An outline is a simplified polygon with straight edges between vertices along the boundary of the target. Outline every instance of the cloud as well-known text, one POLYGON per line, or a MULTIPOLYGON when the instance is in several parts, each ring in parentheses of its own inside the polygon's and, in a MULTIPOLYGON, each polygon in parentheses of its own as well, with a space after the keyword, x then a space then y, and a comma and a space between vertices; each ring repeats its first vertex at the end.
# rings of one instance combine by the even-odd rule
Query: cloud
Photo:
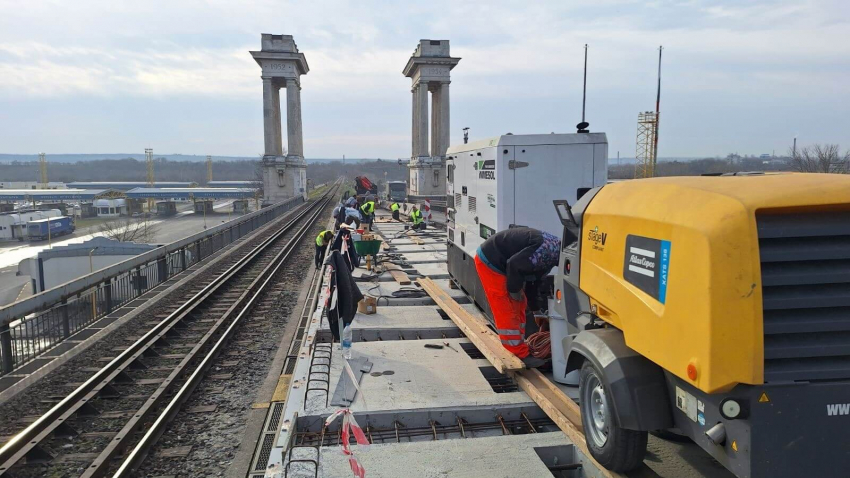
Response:
MULTIPOLYGON (((0 0, 0 99, 34 103, 91 98, 126 106, 152 100, 177 103, 192 102, 226 109, 225 104, 246 103, 245 111, 257 112, 261 101, 260 70, 248 52, 259 48, 259 32, 293 34, 312 71, 303 79, 306 133, 311 120, 319 134, 308 138, 318 154, 336 155, 341 151, 368 157, 370 148, 402 154, 409 149, 410 82, 400 72, 420 38, 449 38, 453 55, 463 58, 452 74, 452 114, 479 132, 523 131, 560 123, 563 112, 551 105, 573 105, 580 101, 583 45, 589 44, 589 104, 596 117, 603 118, 618 149, 633 150, 635 114, 654 105, 657 46, 664 44, 665 135, 675 127, 688 142, 666 135, 664 145, 683 155, 725 151, 725 130, 710 123, 731 116, 746 116, 758 105, 761 115, 805 120, 810 135, 829 134, 847 140, 846 126, 825 124, 823 118, 835 118, 850 98, 847 32, 850 26, 850 8, 845 0, 598 0, 593 2, 437 0, 423 4, 377 0, 354 2, 262 0, 252 2, 155 0, 131 3, 106 0, 80 0, 71 6, 56 2, 0 0), (816 111, 805 105, 827 105, 825 110, 816 111), (323 118, 310 118, 313 111, 323 111, 323 118), (493 105, 508 105, 502 114, 493 105), (352 135, 353 124, 364 131, 352 135)), ((259 122, 259 117, 220 116, 220 134, 207 140, 237 154, 231 147, 246 140, 227 137, 227 131, 243 133, 246 122, 259 122)), ((74 111, 80 118, 108 122, 103 111, 74 111)), ((186 137, 206 138, 192 129, 210 126, 185 124, 186 137)), ((757 129, 761 125, 741 125, 738 130, 757 129)), ((22 151, 32 147, 9 141, 22 151)), ((165 134, 152 128, 146 135, 165 134)))

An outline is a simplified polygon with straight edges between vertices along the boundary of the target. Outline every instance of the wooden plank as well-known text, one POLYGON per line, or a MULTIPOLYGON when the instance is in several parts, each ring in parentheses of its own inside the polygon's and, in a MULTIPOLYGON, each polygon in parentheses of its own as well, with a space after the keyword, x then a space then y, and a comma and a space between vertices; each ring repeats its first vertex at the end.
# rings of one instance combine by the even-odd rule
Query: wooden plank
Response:
POLYGON ((452 320, 476 346, 482 353, 501 374, 510 371, 520 370, 524 368, 524 363, 512 353, 504 349, 499 338, 482 320, 475 317, 464 309, 429 278, 420 278, 417 282, 447 314, 452 320))
POLYGON ((395 280, 399 285, 410 285, 411 281, 408 275, 396 264, 388 263, 384 263, 384 269, 390 273, 390 274, 395 280))

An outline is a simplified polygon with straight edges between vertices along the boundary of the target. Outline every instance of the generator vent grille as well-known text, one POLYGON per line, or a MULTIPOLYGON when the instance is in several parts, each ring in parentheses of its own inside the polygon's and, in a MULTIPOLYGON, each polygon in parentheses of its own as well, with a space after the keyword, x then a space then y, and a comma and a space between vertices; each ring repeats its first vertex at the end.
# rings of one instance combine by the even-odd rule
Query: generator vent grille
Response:
POLYGON ((772 213, 768 210, 757 215, 762 284, 764 342, 764 374, 765 382, 850 379, 850 211, 813 212, 789 214, 772 213))
POLYGON ((477 209, 477 202, 476 197, 472 196, 468 196, 468 211, 471 213, 476 213, 477 209))

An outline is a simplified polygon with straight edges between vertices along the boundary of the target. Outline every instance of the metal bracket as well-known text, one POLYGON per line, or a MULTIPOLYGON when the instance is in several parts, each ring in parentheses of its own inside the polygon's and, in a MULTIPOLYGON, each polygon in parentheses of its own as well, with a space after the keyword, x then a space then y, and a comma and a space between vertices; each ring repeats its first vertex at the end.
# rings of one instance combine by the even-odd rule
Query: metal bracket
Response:
POLYGON ((521 161, 513 160, 508 161, 508 166, 510 170, 513 170, 521 168, 528 167, 530 163, 521 161))

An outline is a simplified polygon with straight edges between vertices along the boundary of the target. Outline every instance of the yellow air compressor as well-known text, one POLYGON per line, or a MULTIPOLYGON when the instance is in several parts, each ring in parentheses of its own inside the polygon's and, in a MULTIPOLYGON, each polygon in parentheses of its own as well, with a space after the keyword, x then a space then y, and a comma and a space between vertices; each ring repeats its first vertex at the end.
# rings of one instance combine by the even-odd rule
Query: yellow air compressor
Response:
POLYGON ((743 478, 799 476, 850 477, 850 176, 835 174, 752 174, 718 176, 653 178, 614 183, 590 190, 571 207, 566 201, 554 201, 563 227, 563 248, 554 287, 554 313, 566 322, 566 328, 552 327, 554 378, 561 381, 569 372, 580 369, 580 404, 585 435, 591 454, 604 466, 617 471, 631 470, 642 462, 649 430, 670 430, 689 437, 736 475, 743 478))

